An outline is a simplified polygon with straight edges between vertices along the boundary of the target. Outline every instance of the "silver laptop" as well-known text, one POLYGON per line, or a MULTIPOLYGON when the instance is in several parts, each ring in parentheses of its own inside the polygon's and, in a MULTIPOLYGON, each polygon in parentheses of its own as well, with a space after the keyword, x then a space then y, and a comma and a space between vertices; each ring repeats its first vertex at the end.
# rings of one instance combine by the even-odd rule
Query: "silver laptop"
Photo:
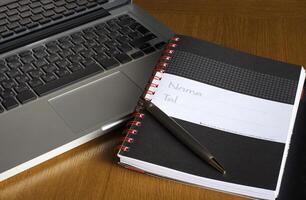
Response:
POLYGON ((108 132, 126 120, 127 116, 132 112, 137 101, 167 40, 172 36, 172 32, 145 12, 127 0, 44 0, 40 1, 28 0, 5 0, 0 2, 0 153, 0 181, 4 180, 108 132))

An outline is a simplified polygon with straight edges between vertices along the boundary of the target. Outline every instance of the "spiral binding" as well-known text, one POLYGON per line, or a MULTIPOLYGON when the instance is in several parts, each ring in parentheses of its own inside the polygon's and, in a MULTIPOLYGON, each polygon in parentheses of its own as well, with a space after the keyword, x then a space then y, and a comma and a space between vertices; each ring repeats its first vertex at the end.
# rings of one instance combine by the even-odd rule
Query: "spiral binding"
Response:
POLYGON ((159 60, 156 66, 155 67, 151 77, 142 96, 141 95, 141 99, 138 103, 133 114, 131 115, 132 119, 127 124, 122 134, 125 134, 125 137, 121 138, 122 144, 118 146, 119 151, 123 151, 126 152, 130 150, 129 144, 133 143, 135 140, 134 135, 137 135, 138 131, 137 132, 137 127, 141 126, 141 121, 145 116, 144 112, 143 114, 142 112, 143 108, 143 101, 142 99, 149 101, 151 101, 154 94, 159 85, 159 83, 165 70, 169 63, 167 62, 172 59, 171 54, 175 53, 174 52, 174 48, 176 48, 178 44, 176 43, 180 38, 176 36, 176 37, 171 38, 168 43, 165 47, 159 60))

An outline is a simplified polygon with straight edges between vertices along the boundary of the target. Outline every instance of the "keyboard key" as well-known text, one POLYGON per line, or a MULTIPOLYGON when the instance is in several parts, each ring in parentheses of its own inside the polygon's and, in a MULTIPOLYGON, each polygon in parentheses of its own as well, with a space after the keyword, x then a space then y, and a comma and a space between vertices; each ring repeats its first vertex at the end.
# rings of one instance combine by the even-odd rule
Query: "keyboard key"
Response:
POLYGON ((51 46, 47 48, 47 50, 50 54, 54 54, 60 51, 60 48, 57 46, 51 46))
POLYGON ((53 2, 53 0, 41 0, 41 2, 43 5, 47 5, 53 2))
POLYGON ((91 58, 87 58, 81 63, 86 67, 90 67, 92 65, 96 65, 96 62, 91 58))
POLYGON ((150 32, 148 29, 141 25, 139 26, 138 26, 137 30, 141 33, 145 35, 146 34, 150 32))
POLYGON ((14 3, 7 5, 8 9, 10 9, 10 10, 18 7, 18 4, 17 3, 14 3))
POLYGON ((42 13, 44 10, 40 7, 36 8, 31 10, 33 14, 36 14, 34 15, 42 13))
POLYGON ((30 2, 30 0, 22 0, 18 2, 20 5, 25 6, 23 5, 28 5, 30 2))
POLYGON ((42 79, 47 83, 51 81, 53 81, 57 79, 57 77, 52 73, 47 73, 47 74, 42 76, 42 79))
POLYGON ((0 74, 0 82, 5 81, 3 80, 7 80, 7 78, 4 74, 0 74))
POLYGON ((24 91, 19 93, 16 97, 21 104, 24 104, 31 101, 36 99, 36 95, 31 91, 30 90, 26 90, 24 91))
MULTIPOLYGON (((0 65, 0 76, 4 74, 3 73, 7 72, 9 69, 4 65, 0 65)), ((1 78, 0 80, 1 82, 1 78)))
POLYGON ((149 54, 155 51, 156 49, 154 47, 150 47, 142 50, 145 54, 149 54))
POLYGON ((48 48, 53 47, 58 45, 58 42, 56 41, 51 41, 47 43, 44 45, 48 48))
POLYGON ((41 14, 40 14, 36 15, 34 15, 30 18, 35 22, 39 21, 44 18, 43 17, 41 14))
POLYGON ((63 77, 69 75, 70 73, 67 69, 63 68, 60 69, 55 71, 55 72, 59 77, 63 77))
POLYGON ((126 18, 121 20, 118 22, 119 25, 123 27, 126 26, 126 27, 132 25, 130 24, 134 23, 134 19, 130 18, 126 18))
POLYGON ((39 79, 31 79, 33 80, 29 81, 29 84, 32 88, 37 87, 43 85, 42 81, 39 79))
POLYGON ((92 3, 88 3, 86 6, 88 7, 86 8, 92 8, 97 6, 97 4, 93 2, 92 3))
POLYGON ((8 22, 6 19, 1 19, 0 22, 0 26, 6 25, 8 22))
POLYGON ((62 14, 67 17, 74 14, 74 11, 70 10, 72 11, 67 11, 62 14))
POLYGON ((166 43, 162 41, 163 42, 160 42, 156 44, 155 45, 156 48, 159 49, 163 48, 166 43))
POLYGON ((78 7, 74 10, 77 12, 81 12, 87 9, 86 8, 85 6, 80 6, 82 7, 78 7))
POLYGON ((43 6, 45 7, 42 7, 46 10, 50 10, 54 8, 56 6, 52 3, 48 4, 43 6))
POLYGON ((8 31, 1 33, 1 36, 4 38, 6 38, 13 35, 15 33, 12 31, 8 31))
POLYGON ((18 106, 19 105, 17 101, 13 98, 12 97, 8 97, 8 98, 3 99, 2 104, 5 108, 6 110, 10 110, 18 106))
POLYGON ((84 50, 79 53, 85 58, 90 58, 95 56, 96 55, 93 50, 89 49, 88 50, 84 50))
POLYGON ((24 91, 29 90, 28 86, 24 83, 20 84, 19 85, 15 87, 15 91, 18 93, 20 93, 24 91))
POLYGON ((79 63, 83 61, 83 58, 79 55, 75 54, 77 55, 72 55, 68 57, 69 61, 72 63, 79 63))
POLYGON ((57 40, 59 43, 68 42, 70 41, 70 37, 68 36, 64 36, 62 37, 57 40))
POLYGON ((63 16, 58 14, 56 15, 51 16, 52 20, 57 20, 63 18, 63 16))
POLYGON ((83 45, 75 45, 75 46, 71 48, 75 53, 78 53, 86 49, 83 45))
POLYGON ((32 29, 39 26, 39 24, 37 23, 31 23, 27 25, 28 30, 29 29, 32 29))
POLYGON ((34 90, 39 96, 42 96, 48 94, 53 91, 63 87, 76 81, 84 78, 99 72, 103 71, 101 67, 100 68, 97 64, 93 64, 81 70, 71 74, 63 78, 59 79, 38 87, 35 87, 34 90))
POLYGON ((43 58, 47 56, 48 55, 46 51, 44 50, 39 50, 41 51, 37 51, 35 54, 35 57, 38 58, 43 58))
MULTIPOLYGON (((51 10, 48 11, 44 12, 43 11, 43 16, 48 17, 50 17, 56 14, 51 10)), ((47 20, 46 24, 47 23, 51 21, 52 20, 47 20)), ((40 20, 40 22, 41 22, 41 21, 40 20)))
POLYGON ((73 44, 72 43, 68 41, 63 41, 65 42, 61 42, 60 47, 63 49, 67 49, 68 50, 72 48, 73 46, 73 44))
POLYGON ((113 68, 117 66, 119 66, 119 61, 118 63, 115 59, 111 58, 104 58, 106 59, 102 59, 98 61, 105 69, 109 69, 113 68))
POLYGON ((136 59, 141 57, 145 55, 144 54, 142 51, 138 51, 134 53, 130 56, 135 59, 136 59))
POLYGON ((141 27, 141 24, 137 22, 133 23, 129 26, 132 30, 133 30, 137 29, 140 25, 141 27))
POLYGON ((58 69, 54 64, 49 64, 42 67, 42 69, 47 73, 51 73, 58 69))
POLYGON ((51 19, 46 18, 41 20, 40 19, 39 24, 43 25, 48 23, 51 22, 51 19))
POLYGON ((22 57, 21 60, 23 63, 31 63, 35 60, 33 56, 31 55, 27 55, 29 56, 22 57))
POLYGON ((24 57, 32 55, 32 52, 28 50, 24 51, 23 51, 19 53, 20 58, 21 57, 24 57))
POLYGON ((13 16, 18 14, 18 10, 16 9, 12 9, 8 11, 5 13, 9 16, 13 16))
POLYGON ((70 3, 65 6, 65 7, 70 10, 76 8, 77 6, 78 5, 74 3, 70 3))
POLYGON ((35 53, 39 53, 38 52, 46 50, 47 49, 43 46, 39 46, 34 48, 31 50, 35 53))
POLYGON ((70 64, 70 62, 69 61, 65 59, 62 59, 58 61, 57 60, 56 65, 60 68, 65 68, 69 66, 70 64))
POLYGON ((11 69, 15 69, 21 67, 22 64, 17 60, 13 61, 9 61, 7 64, 11 69))
POLYGON ((81 6, 85 5, 89 2, 85 0, 80 0, 76 2, 78 3, 77 4, 81 6))
POLYGON ((1 95, 3 99, 13 97, 15 96, 15 92, 14 94, 13 90, 9 89, 7 89, 3 91, 2 90, 1 95))
POLYGON ((102 4, 107 3, 109 1, 107 0, 97 0, 97 3, 102 4))
POLYGON ((7 31, 7 28, 4 26, 0 26, 0 33, 3 33, 7 31))
POLYGON ((23 74, 18 76, 14 79, 20 84, 21 84, 29 81, 30 79, 27 75, 23 74))
POLYGON ((21 19, 20 18, 18 15, 14 15, 12 16, 11 16, 7 19, 11 22, 15 22, 21 19))
POLYGON ((138 47, 142 50, 150 47, 152 46, 148 43, 144 43, 144 44, 140 46, 138 47))
POLYGON ((113 57, 111 56, 122 53, 114 47, 113 48, 109 48, 111 49, 105 51, 105 52, 109 57, 113 57))
POLYGON ((67 10, 63 7, 58 7, 54 9, 55 13, 60 14, 66 11, 67 10))
POLYGON ((28 11, 30 10, 29 6, 21 6, 23 7, 19 7, 18 10, 19 12, 23 12, 28 11))
POLYGON ((69 65, 69 69, 73 72, 74 72, 78 71, 82 69, 82 66, 81 65, 77 63, 73 63, 70 67, 69 65))
POLYGON ((12 80, 6 80, 2 82, 2 85, 4 89, 10 89, 16 86, 16 83, 12 80))
POLYGON ((123 44, 119 46, 118 45, 119 50, 120 50, 125 53, 132 50, 133 48, 129 46, 130 45, 123 43, 125 44, 123 44))
POLYGON ((30 64, 25 64, 21 66, 20 69, 25 73, 26 73, 30 71, 35 69, 36 68, 32 65, 30 64))
POLYGON ((10 56, 4 59, 8 62, 12 62, 20 60, 18 59, 20 58, 16 55, 11 55, 13 56, 10 56))
POLYGON ((42 5, 38 2, 35 2, 29 5, 32 9, 35 8, 40 7, 42 5))
POLYGON ((149 34, 149 35, 144 36, 138 39, 133 40, 130 44, 135 47, 138 47, 151 40, 157 37, 153 34, 149 34))
POLYGON ((127 54, 122 53, 120 54, 115 55, 115 57, 119 62, 123 64, 128 62, 132 60, 127 54))
POLYGON ((130 41, 130 39, 126 36, 120 36, 116 38, 120 43, 129 43, 130 41))
POLYGON ((43 72, 39 70, 32 70, 34 71, 30 71, 29 73, 31 77, 35 79, 36 78, 40 78, 43 74, 43 72))
POLYGON ((22 18, 26 18, 30 16, 32 16, 32 15, 31 11, 25 11, 27 12, 20 13, 20 17, 22 18))
POLYGON ((7 8, 3 6, 1 8, 0 6, 0 11, 1 13, 7 11, 7 8))
POLYGON ((19 70, 15 69, 12 70, 8 72, 7 71, 7 75, 11 78, 14 78, 19 75, 21 75, 21 72, 19 70))
POLYGON ((36 68, 41 68, 43 66, 49 64, 43 59, 37 59, 39 60, 35 60, 33 63, 36 68))
POLYGON ((51 55, 47 56, 47 58, 46 58, 49 63, 55 63, 56 61, 60 60, 60 57, 58 55, 54 54, 49 54, 51 55))
POLYGON ((14 29, 19 27, 19 24, 16 22, 12 22, 14 23, 9 23, 6 27, 11 30, 15 30, 14 29))

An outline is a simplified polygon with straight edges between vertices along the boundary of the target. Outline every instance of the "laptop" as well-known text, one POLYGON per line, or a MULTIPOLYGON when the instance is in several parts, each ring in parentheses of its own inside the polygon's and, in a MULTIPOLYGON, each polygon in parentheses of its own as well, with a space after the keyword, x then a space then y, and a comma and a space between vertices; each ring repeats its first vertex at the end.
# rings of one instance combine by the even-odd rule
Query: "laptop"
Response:
POLYGON ((34 166, 106 133, 121 124, 133 110, 165 43, 174 33, 128 0, 1 0, 0 5, 0 182, 34 166))

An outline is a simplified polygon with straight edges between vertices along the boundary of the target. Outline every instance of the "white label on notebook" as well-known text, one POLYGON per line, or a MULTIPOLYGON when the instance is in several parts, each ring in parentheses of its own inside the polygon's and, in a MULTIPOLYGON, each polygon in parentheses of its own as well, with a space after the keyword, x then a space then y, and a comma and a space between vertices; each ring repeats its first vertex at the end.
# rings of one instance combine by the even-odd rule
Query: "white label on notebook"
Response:
POLYGON ((285 143, 287 138, 293 105, 272 101, 243 94, 216 87, 175 75, 164 73, 157 90, 153 97, 152 102, 170 116, 194 123, 228 132, 251 137, 285 143))

